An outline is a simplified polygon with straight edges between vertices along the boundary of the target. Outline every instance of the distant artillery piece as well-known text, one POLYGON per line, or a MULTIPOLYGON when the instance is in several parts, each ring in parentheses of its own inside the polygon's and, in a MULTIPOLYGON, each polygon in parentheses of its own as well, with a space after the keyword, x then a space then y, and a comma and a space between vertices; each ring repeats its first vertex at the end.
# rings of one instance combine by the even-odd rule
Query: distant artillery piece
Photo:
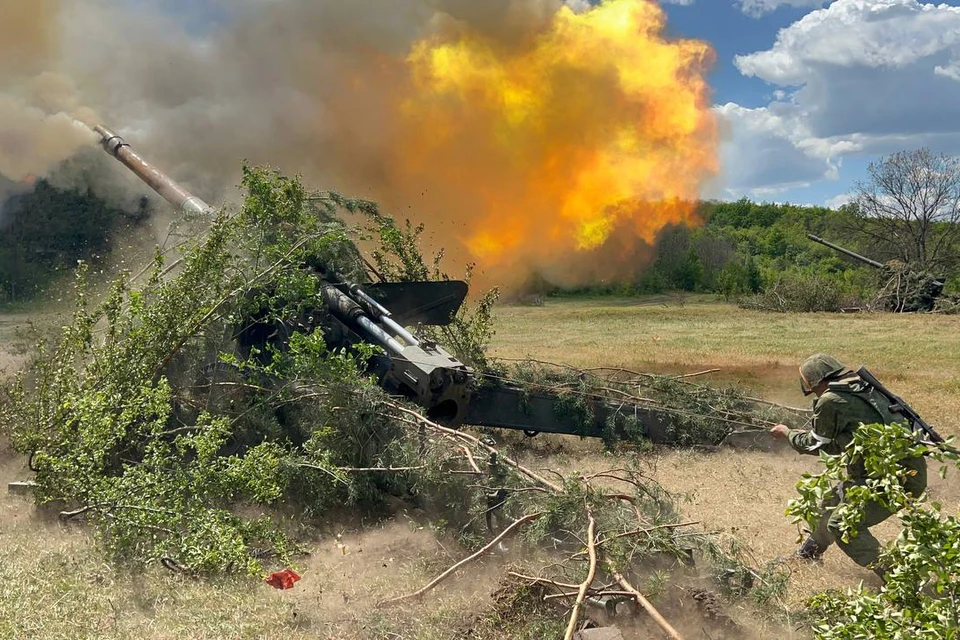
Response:
POLYGON ((885 280, 878 293, 874 303, 874 307, 893 312, 930 312, 936 309, 938 301, 944 294, 945 279, 927 271, 911 269, 909 265, 893 259, 885 264, 856 253, 813 234, 807 234, 808 238, 853 259, 877 269, 885 280))

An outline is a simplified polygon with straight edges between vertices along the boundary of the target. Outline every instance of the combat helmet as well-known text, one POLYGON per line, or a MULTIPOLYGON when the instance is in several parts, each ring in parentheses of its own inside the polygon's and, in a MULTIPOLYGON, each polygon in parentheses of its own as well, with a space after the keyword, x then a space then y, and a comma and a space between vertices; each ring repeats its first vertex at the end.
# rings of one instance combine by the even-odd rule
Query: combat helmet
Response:
POLYGON ((832 376, 844 370, 845 366, 835 358, 826 354, 818 353, 811 356, 800 366, 801 386, 804 395, 809 395, 813 392, 813 388, 817 386, 832 376))

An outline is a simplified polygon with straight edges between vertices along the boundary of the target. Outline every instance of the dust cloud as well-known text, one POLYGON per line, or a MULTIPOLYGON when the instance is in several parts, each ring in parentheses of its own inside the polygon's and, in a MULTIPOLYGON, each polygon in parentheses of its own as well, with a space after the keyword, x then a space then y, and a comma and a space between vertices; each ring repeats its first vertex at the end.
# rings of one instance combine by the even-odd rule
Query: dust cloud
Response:
POLYGON ((703 183, 716 173, 716 129, 704 76, 713 58, 705 43, 666 38, 664 13, 654 0, 608 0, 599 4, 553 0, 227 0, 136 2, 125 0, 41 0, 5 8, 0 43, 0 174, 18 185, 62 167, 62 161, 96 142, 75 119, 112 126, 146 157, 209 202, 233 201, 242 159, 303 175, 307 184, 374 200, 398 217, 426 223, 432 245, 462 263, 476 263, 485 280, 519 285, 533 273, 564 285, 632 277, 643 266, 650 243, 665 224, 696 224, 693 204, 703 183))

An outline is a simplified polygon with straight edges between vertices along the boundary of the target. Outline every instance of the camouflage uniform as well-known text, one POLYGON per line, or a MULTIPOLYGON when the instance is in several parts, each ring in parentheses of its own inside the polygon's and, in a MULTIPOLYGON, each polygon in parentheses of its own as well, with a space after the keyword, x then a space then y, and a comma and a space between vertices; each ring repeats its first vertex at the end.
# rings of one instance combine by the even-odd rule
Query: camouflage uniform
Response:
MULTIPOLYGON (((881 394, 865 383, 854 373, 846 372, 837 360, 817 353, 804 363, 800 373, 811 389, 827 379, 827 389, 814 403, 813 428, 809 431, 794 429, 789 432, 789 443, 801 454, 818 455, 822 451, 830 455, 840 455, 853 439, 854 432, 862 424, 903 422, 903 417, 889 411, 890 402, 881 394)), ((880 551, 880 544, 868 529, 894 514, 875 502, 868 503, 864 509, 863 517, 847 543, 841 540, 839 530, 840 518, 834 515, 835 507, 841 503, 846 488, 865 483, 866 474, 862 461, 856 460, 848 467, 849 481, 837 486, 822 501, 823 514, 807 543, 808 557, 818 557, 833 541, 859 565, 872 568, 883 574, 875 565, 880 551), (811 541, 816 544, 815 548, 809 547, 811 541)), ((902 466, 916 473, 907 475, 905 489, 914 496, 919 496, 926 487, 926 462, 922 457, 902 460, 902 466)))

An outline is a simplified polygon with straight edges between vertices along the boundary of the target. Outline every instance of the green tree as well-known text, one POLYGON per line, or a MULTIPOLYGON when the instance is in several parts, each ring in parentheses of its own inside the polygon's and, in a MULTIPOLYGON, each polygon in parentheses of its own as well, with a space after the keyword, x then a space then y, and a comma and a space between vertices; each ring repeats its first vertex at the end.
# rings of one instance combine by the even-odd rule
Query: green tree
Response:
POLYGON ((142 200, 138 208, 129 213, 107 204, 88 191, 58 189, 45 180, 39 180, 32 192, 13 197, 2 205, 2 232, 0 236, 0 301, 20 301, 28 299, 41 291, 57 277, 70 273, 80 259, 96 265, 113 250, 117 236, 145 220, 149 214, 147 200, 142 200))
POLYGON ((958 260, 958 243, 960 239, 960 159, 942 154, 937 155, 925 148, 898 152, 870 164, 868 168, 868 179, 857 184, 854 199, 855 207, 850 210, 855 215, 859 231, 873 243, 890 251, 896 259, 922 269, 938 271, 955 266, 958 260))

